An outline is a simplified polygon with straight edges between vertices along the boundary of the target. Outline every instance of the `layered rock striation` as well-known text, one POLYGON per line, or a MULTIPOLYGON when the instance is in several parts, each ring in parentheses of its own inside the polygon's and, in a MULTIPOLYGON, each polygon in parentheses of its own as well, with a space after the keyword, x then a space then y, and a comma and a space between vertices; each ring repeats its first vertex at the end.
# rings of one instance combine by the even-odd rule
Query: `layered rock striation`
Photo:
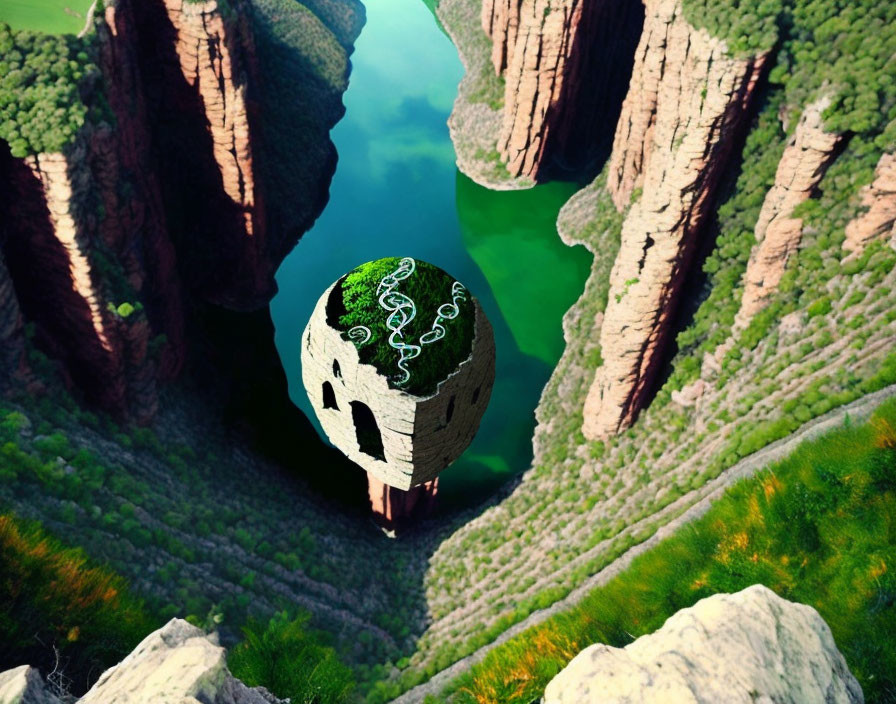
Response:
POLYGON ((492 44, 491 60, 495 71, 505 79, 504 100, 500 131, 497 137, 497 150, 510 177, 536 181, 556 168, 574 171, 585 167, 600 145, 600 134, 615 118, 631 68, 631 56, 644 13, 639 2, 584 2, 580 0, 565 0, 559 3, 545 0, 487 0, 482 7, 482 25, 492 44))
POLYGON ((609 300, 601 329, 602 366, 598 367, 585 404, 583 432, 590 439, 606 438, 631 424, 649 396, 669 338, 678 299, 701 232, 712 205, 714 193, 739 134, 764 66, 765 56, 743 59, 731 57, 724 42, 687 24, 678 0, 657 0, 647 4, 644 31, 636 53, 634 79, 622 109, 610 165, 609 188, 618 207, 630 202, 638 187, 642 194, 631 207, 622 227, 620 250, 611 272, 609 300))
POLYGON ((675 614, 655 633, 643 636, 622 649, 596 644, 585 649, 547 685, 543 704, 629 703, 651 701, 709 704, 720 701, 749 704, 757 701, 785 703, 822 702, 856 704, 864 701, 862 691, 836 646, 830 628, 812 607, 787 601, 759 584, 734 594, 717 594, 675 614))
POLYGON ((842 247, 853 255, 859 255, 871 241, 888 237, 896 244, 896 154, 886 153, 881 156, 876 168, 874 181, 862 190, 862 204, 868 208, 866 212, 848 224, 846 228, 846 238, 842 247))

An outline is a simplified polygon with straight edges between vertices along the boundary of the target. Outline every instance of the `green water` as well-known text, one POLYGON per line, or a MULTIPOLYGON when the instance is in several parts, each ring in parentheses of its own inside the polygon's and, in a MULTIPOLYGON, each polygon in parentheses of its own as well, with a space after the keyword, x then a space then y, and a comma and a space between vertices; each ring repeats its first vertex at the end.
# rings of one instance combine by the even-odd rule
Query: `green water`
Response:
POLYGON ((463 282, 481 302, 494 327, 497 347, 497 377, 492 397, 476 439, 466 453, 440 476, 441 505, 450 508, 475 502, 530 465, 534 410, 543 387, 563 349, 561 318, 582 292, 591 258, 583 248, 563 246, 555 231, 556 214, 577 186, 555 183, 520 192, 493 192, 479 186, 458 172, 446 123, 462 72, 457 53, 421 0, 377 0, 367 5, 368 21, 356 46, 350 87, 345 95, 346 115, 331 134, 340 156, 326 211, 281 266, 277 278, 280 290, 271 307, 276 329, 276 343, 288 375, 292 400, 316 423, 301 382, 299 337, 319 296, 335 280, 360 263, 387 256, 410 256, 432 262, 463 282))

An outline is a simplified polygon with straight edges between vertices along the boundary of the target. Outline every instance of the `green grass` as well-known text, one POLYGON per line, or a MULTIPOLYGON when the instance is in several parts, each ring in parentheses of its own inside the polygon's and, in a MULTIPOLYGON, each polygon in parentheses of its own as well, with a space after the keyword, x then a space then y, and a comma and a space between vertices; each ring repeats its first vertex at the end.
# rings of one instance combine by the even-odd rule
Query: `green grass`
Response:
POLYGON ((401 353, 388 343, 392 331, 386 324, 391 314, 379 304, 379 285, 383 278, 398 270, 401 258, 389 257, 366 263, 349 272, 334 290, 331 300, 341 302, 341 306, 328 311, 329 323, 345 333, 356 326, 364 326, 371 331, 370 340, 357 344, 362 363, 371 364, 382 374, 388 377, 390 385, 416 395, 428 395, 470 354, 474 334, 475 312, 471 294, 467 290, 464 299, 457 301, 459 313, 454 319, 440 319, 445 331, 444 337, 428 344, 421 344, 421 337, 432 330, 440 306, 451 303, 454 279, 437 267, 419 260, 413 273, 399 282, 393 290, 413 300, 416 310, 415 317, 401 330, 403 342, 421 347, 419 355, 404 362, 410 376, 406 379, 400 367, 401 353))
POLYGON ((250 622, 244 629, 245 640, 229 653, 228 664, 233 674, 249 686, 263 686, 278 697, 287 698, 292 702, 308 704, 340 704, 347 701, 354 687, 352 672, 339 661, 335 651, 323 642, 323 634, 307 629, 310 615, 304 614, 292 619, 284 612, 271 619, 266 625, 255 621, 250 622))
MULTIPOLYGON (((124 579, 102 566, 92 564, 81 550, 68 547, 46 534, 36 523, 24 522, 7 513, 0 516, 0 670, 26 663, 39 667, 45 673, 52 671, 55 663, 54 647, 58 649, 63 662, 65 676, 72 681, 72 691, 82 692, 107 668, 116 663, 153 629, 161 625, 150 616, 140 601, 130 595, 124 579)), ((46 438, 47 451, 66 450, 67 440, 61 436, 46 438)), ((6 452, 0 468, 4 471, 16 461, 6 452)), ((8 416, 3 423, 14 423, 17 418, 8 416)))
POLYGON ((711 594, 736 591, 762 582, 784 598, 814 606, 831 627, 836 642, 870 702, 887 700, 896 687, 896 492, 896 400, 882 405, 868 423, 853 428, 850 424, 815 441, 802 444, 790 457, 731 487, 706 515, 639 557, 622 574, 590 593, 579 605, 532 628, 493 650, 484 661, 449 686, 455 702, 485 704, 525 704, 538 699, 547 683, 581 650, 595 641, 621 647, 636 637, 657 630, 669 616, 711 594))
POLYGON ((1 0, 0 5, 0 23, 7 23, 15 30, 26 30, 50 34, 77 34, 83 29, 91 0, 1 0))

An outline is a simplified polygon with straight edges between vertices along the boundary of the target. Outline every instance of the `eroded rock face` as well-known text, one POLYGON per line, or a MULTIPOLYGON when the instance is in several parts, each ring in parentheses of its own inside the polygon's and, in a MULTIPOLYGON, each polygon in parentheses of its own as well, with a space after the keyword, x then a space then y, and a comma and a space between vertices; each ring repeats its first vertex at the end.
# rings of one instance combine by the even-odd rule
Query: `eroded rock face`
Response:
POLYGON ((279 704, 278 700, 263 690, 249 688, 230 674, 226 664, 226 652, 201 630, 181 619, 172 619, 166 626, 148 636, 118 665, 106 671, 84 697, 79 700, 79 704, 146 704, 153 702, 176 704, 199 701, 211 704, 279 704))
POLYGON ((390 535, 394 535, 400 528, 416 519, 424 518, 433 510, 438 490, 438 478, 407 490, 396 489, 381 481, 371 474, 368 474, 368 495, 374 519, 380 527, 390 535))
POLYGON ((247 235, 252 235, 263 209, 255 207, 256 193, 246 96, 248 76, 247 47, 252 46, 247 24, 240 22, 226 23, 216 0, 193 2, 186 0, 165 0, 166 11, 177 34, 176 51, 185 80, 198 91, 212 137, 214 159, 220 170, 224 191, 242 209, 247 235))
MULTIPOLYGON (((122 662, 106 671, 86 694, 78 700, 79 704, 216 704, 286 704, 263 688, 250 688, 232 676, 227 667, 225 649, 218 645, 214 636, 208 636, 198 628, 181 619, 172 619, 168 624, 148 636, 122 662)), ((0 674, 0 704, 59 704, 59 699, 49 693, 37 670, 27 665, 0 674)))
POLYGON ((496 71, 505 75, 504 107, 497 149, 511 177, 537 180, 553 159, 574 168, 588 161, 580 157, 599 146, 600 123, 613 118, 631 67, 630 59, 641 21, 640 2, 585 2, 581 0, 487 0, 483 5, 483 27, 492 40, 492 62, 496 71))
POLYGON ((597 643, 582 651, 546 687, 544 704, 617 704, 641 702, 684 702, 696 704, 774 702, 779 704, 817 702, 853 704, 864 701, 862 691, 836 646, 828 626, 814 608, 784 600, 762 585, 755 585, 735 594, 714 595, 676 613, 655 633, 639 638, 622 650, 597 643))
POLYGON ((492 53, 491 58, 495 71, 499 76, 507 68, 509 55, 515 45, 520 22, 520 10, 524 0, 482 0, 482 27, 492 41, 492 53))
POLYGON ((848 224, 846 228, 846 237, 843 248, 854 255, 861 254, 867 244, 875 239, 889 237, 896 243, 896 154, 890 153, 881 156, 876 168, 874 181, 862 191, 862 204, 869 208, 865 213, 848 224))
POLYGON ((762 71, 765 58, 732 59, 724 42, 690 26, 684 19, 678 0, 657 0, 647 4, 643 36, 636 53, 633 80, 618 124, 609 184, 617 205, 628 203, 637 184, 644 193, 631 208, 622 227, 621 246, 610 277, 610 294, 601 331, 602 366, 598 368, 585 404, 583 432, 590 440, 609 436, 632 423, 650 391, 669 333, 680 290, 721 174, 724 169, 762 71))
POLYGON ((37 669, 26 665, 0 673, 0 704, 61 704, 60 700, 49 691, 37 669))
POLYGON ((831 101, 825 96, 806 107, 778 165, 774 184, 765 197, 755 228, 757 244, 752 251, 744 279, 745 286, 740 309, 735 320, 735 329, 745 328, 756 313, 765 306, 769 298, 777 289, 789 258, 798 248, 802 234, 802 219, 791 217, 796 206, 810 198, 829 165, 836 156, 836 150, 842 136, 824 130, 822 114, 831 101))

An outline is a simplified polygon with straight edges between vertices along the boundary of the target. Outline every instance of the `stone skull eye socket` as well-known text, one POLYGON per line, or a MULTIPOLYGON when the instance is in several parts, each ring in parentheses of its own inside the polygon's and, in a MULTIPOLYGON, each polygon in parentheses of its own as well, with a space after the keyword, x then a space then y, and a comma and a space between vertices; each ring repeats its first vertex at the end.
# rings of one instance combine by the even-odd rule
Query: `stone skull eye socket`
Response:
POLYGON ((333 374, 335 378, 341 378, 341 368, 337 360, 334 359, 333 364, 333 374))
POLYGON ((381 435, 374 415, 369 406, 359 401, 351 401, 352 417, 356 432, 356 438, 360 451, 378 460, 385 461, 384 448, 381 435))
POLYGON ((334 390, 330 382, 324 382, 322 386, 322 390, 323 404, 325 409, 330 409, 339 410, 334 390))

